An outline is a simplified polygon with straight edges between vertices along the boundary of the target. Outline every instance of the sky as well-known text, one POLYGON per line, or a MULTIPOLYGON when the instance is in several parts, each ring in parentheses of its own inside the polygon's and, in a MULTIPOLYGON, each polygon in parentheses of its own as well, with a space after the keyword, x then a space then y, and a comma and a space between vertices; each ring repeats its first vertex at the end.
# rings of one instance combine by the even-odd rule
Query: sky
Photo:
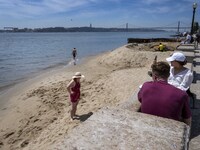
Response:
POLYGON ((6 27, 29 28, 61 27, 77 27, 90 26, 90 23, 94 27, 119 27, 117 28, 125 27, 127 22, 129 27, 140 27, 171 26, 178 26, 178 21, 181 22, 180 26, 190 26, 192 21, 193 8, 192 6, 195 1, 198 5, 196 9, 195 21, 200 22, 200 0, 0 0, 0 29, 6 27))

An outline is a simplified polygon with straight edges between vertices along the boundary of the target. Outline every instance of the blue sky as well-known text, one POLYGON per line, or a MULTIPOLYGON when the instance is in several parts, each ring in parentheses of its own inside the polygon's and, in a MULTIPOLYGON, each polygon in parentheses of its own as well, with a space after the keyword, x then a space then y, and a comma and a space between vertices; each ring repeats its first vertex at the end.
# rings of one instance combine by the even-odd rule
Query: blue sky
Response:
POLYGON ((192 20, 192 10, 193 12, 192 4, 196 1, 198 5, 196 11, 196 15, 195 20, 200 22, 200 1, 190 0, 0 0, 0 30, 4 27, 32 28, 45 27, 74 27, 89 26, 91 22, 93 27, 125 27, 125 23, 129 23, 129 27, 138 27, 161 26, 177 26, 178 21, 181 21, 181 25, 190 25, 192 20))

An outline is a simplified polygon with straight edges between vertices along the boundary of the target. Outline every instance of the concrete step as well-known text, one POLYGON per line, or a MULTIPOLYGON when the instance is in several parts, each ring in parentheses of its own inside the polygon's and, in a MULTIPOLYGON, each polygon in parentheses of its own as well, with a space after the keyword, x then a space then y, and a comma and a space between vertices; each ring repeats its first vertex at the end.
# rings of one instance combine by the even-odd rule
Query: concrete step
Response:
POLYGON ((194 49, 194 43, 190 44, 182 44, 178 46, 181 47, 189 47, 187 48, 193 47, 194 49))
POLYGON ((178 48, 176 49, 184 52, 191 52, 195 50, 193 49, 186 49, 182 48, 178 48))

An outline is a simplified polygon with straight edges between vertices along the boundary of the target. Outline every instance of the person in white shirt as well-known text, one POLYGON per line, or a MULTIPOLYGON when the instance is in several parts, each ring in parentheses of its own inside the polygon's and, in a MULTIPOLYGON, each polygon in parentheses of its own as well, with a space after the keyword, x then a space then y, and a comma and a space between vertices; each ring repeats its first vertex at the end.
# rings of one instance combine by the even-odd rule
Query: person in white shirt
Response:
POLYGON ((179 52, 175 52, 173 55, 165 59, 171 64, 170 71, 170 75, 168 79, 168 83, 175 86, 176 87, 184 91, 185 91, 189 90, 189 88, 192 83, 193 79, 193 72, 189 69, 183 66, 187 64, 187 61, 185 55, 179 52))
POLYGON ((185 44, 190 44, 191 43, 191 39, 192 39, 191 35, 188 33, 186 37, 186 39, 184 43, 185 44))

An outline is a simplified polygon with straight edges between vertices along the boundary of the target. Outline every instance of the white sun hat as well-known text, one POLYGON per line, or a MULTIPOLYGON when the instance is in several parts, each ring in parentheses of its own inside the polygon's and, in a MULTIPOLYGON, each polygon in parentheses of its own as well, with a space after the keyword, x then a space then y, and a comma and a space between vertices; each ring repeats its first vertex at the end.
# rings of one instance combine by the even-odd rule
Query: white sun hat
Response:
POLYGON ((184 62, 186 59, 185 55, 179 52, 175 52, 174 54, 173 52, 173 55, 165 59, 169 62, 174 61, 177 61, 184 62))
POLYGON ((73 79, 78 78, 83 78, 86 77, 79 72, 76 72, 72 77, 73 79))

